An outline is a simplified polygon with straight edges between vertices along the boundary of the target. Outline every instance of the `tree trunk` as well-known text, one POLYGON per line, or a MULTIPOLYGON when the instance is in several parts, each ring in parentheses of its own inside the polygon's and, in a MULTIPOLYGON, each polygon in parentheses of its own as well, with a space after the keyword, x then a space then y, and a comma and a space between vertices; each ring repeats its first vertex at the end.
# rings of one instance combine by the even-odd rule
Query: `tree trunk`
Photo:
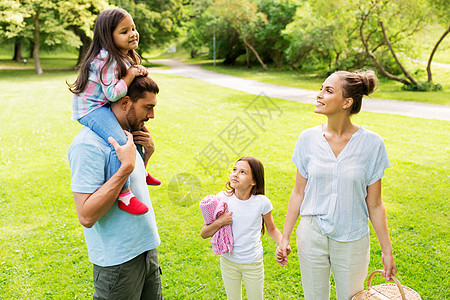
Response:
POLYGON ((450 34, 450 25, 435 45, 431 53, 427 64, 427 68, 428 82, 432 82, 431 63, 434 55, 437 49, 440 44, 444 39, 449 32, 450 34))
POLYGON ((276 68, 278 68, 276 69, 282 68, 283 64, 283 59, 282 55, 278 49, 275 49, 273 55, 272 53, 272 58, 276 68))
POLYGON ((389 49, 397 64, 400 68, 403 73, 409 80, 413 85, 418 85, 417 81, 414 79, 404 67, 399 60, 396 55, 394 51, 391 43, 388 36, 387 35, 383 22, 380 22, 380 24, 384 38, 385 42, 389 49))
POLYGON ((223 65, 234 65, 235 63, 235 61, 240 55, 245 54, 245 49, 242 49, 240 46, 239 48, 233 47, 233 49, 227 53, 226 52, 225 59, 223 62, 223 65))
POLYGON ((85 33, 85 32, 80 29, 79 27, 75 27, 73 30, 75 34, 79 37, 82 43, 82 44, 79 48, 79 53, 77 61, 77 65, 76 68, 79 68, 87 53, 89 49, 90 45, 92 41, 85 33))
POLYGON ((33 39, 29 39, 29 52, 28 56, 31 58, 33 58, 34 42, 34 40, 33 39))
POLYGON ((243 35, 243 40, 245 45, 254 53, 259 62, 263 68, 263 69, 267 71, 268 69, 267 65, 262 61, 258 53, 257 52, 250 43, 249 44, 244 36, 243 35))
POLYGON ((42 70, 39 56, 40 40, 40 26, 38 12, 33 16, 33 18, 35 27, 34 30, 34 41, 33 54, 33 58, 34 60, 36 73, 39 75, 43 75, 43 70, 42 70))
POLYGON ((340 64, 339 59, 341 52, 339 52, 335 51, 336 55, 335 60, 335 70, 341 69, 340 68, 340 64))
POLYGON ((410 82, 403 78, 391 74, 386 70, 384 68, 373 52, 369 49, 368 42, 365 38, 363 33, 363 29, 365 24, 365 21, 368 16, 369 12, 367 14, 362 16, 362 21, 359 29, 361 41, 365 49, 366 54, 371 58, 377 67, 384 76, 391 80, 399 81, 400 82, 406 85, 411 85, 411 82, 410 82))
POLYGON ((21 61, 23 60, 22 53, 22 42, 21 38, 19 38, 15 40, 14 49, 14 55, 13 60, 17 62, 21 61))
POLYGON ((249 49, 246 45, 245 49, 246 57, 246 62, 247 68, 249 68, 250 70, 251 66, 250 57, 249 49))
POLYGON ((197 56, 197 52, 196 49, 192 48, 191 47, 190 56, 191 58, 195 58, 197 56))

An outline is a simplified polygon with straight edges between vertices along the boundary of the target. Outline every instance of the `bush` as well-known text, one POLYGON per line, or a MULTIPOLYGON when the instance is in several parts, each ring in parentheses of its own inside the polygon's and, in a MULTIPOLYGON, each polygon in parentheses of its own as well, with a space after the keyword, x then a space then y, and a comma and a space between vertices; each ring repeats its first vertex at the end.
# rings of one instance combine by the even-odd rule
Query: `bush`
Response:
POLYGON ((405 85, 402 86, 401 89, 407 91, 442 91, 442 85, 438 83, 436 84, 435 84, 431 82, 418 82, 417 84, 405 85))

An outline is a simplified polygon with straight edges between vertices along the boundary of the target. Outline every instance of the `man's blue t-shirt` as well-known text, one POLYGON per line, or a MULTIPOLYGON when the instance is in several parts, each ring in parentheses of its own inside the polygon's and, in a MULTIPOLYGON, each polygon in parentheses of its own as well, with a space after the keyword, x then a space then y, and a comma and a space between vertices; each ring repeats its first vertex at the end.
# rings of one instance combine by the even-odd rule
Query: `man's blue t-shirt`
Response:
MULTIPOLYGON (((135 167, 130 177, 131 183, 130 187, 135 196, 149 207, 149 211, 142 215, 132 215, 118 208, 117 201, 106 214, 97 221, 92 228, 83 227, 85 237, 89 255, 90 262, 103 267, 121 264, 130 260, 144 252, 155 248, 160 245, 160 239, 157 229, 155 217, 146 182, 146 173, 144 164, 141 158, 137 153, 135 167)), ((68 155, 71 168, 71 187, 73 192, 82 193, 93 193, 105 183, 107 177, 110 149, 109 144, 88 128, 83 127, 70 146, 68 155)))

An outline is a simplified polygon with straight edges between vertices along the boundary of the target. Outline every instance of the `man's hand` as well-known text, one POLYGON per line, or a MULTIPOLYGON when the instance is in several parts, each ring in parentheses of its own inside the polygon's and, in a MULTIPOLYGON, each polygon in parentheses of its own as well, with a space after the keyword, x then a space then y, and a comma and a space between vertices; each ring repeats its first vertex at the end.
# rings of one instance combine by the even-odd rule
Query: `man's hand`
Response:
POLYGON ((131 173, 134 169, 135 165, 136 153, 136 147, 134 143, 133 142, 133 137, 130 132, 124 131, 127 136, 127 143, 121 147, 113 137, 109 137, 108 140, 114 147, 116 152, 117 156, 121 163, 121 167, 119 168, 124 168, 124 170, 129 172, 131 173))
POLYGON ((153 140, 149 131, 145 126, 143 126, 141 131, 133 131, 132 133, 135 145, 136 144, 142 145, 145 151, 145 153, 151 156, 153 154, 155 150, 155 146, 153 140))

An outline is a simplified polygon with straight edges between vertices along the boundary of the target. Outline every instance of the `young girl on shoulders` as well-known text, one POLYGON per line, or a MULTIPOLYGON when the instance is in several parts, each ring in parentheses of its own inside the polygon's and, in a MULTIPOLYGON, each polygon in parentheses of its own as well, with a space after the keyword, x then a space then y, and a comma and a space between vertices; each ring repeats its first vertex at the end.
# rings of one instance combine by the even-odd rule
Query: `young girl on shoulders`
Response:
POLYGON ((213 236, 222 226, 231 224, 234 241, 232 254, 226 253, 222 254, 220 261, 223 281, 228 299, 241 299, 242 282, 243 280, 247 293, 248 300, 263 299, 264 276, 263 251, 261 236, 265 231, 264 226, 275 242, 279 245, 282 235, 273 222, 272 211, 273 207, 269 199, 265 196, 264 169, 260 161, 252 157, 243 157, 237 161, 230 175, 230 180, 226 183, 227 190, 218 194, 227 204, 229 212, 223 214, 212 223, 208 225, 204 224, 200 234, 204 239, 213 236))
MULTIPOLYGON (((126 96, 128 88, 136 76, 145 76, 149 73, 144 66, 140 65, 140 58, 135 50, 138 46, 139 36, 132 18, 128 12, 120 8, 106 10, 100 13, 95 23, 93 40, 81 66, 79 75, 75 83, 69 85, 69 89, 73 94, 73 111, 72 120, 76 120, 81 124, 87 126, 108 142, 108 137, 112 137, 121 145, 126 144, 126 135, 108 106, 110 102, 114 102, 126 96)), ((129 178, 119 196, 119 208, 132 214, 142 214, 148 212, 148 207, 133 195, 129 187, 129 178)), ((109 169, 107 173, 107 180, 121 167, 113 146, 110 143, 111 148, 109 169)), ((147 184, 156 185, 162 183, 147 173, 147 184)), ((142 148, 142 143, 136 140, 137 148, 143 159, 145 154, 142 148)), ((141 134, 136 132, 135 136, 141 134)))

